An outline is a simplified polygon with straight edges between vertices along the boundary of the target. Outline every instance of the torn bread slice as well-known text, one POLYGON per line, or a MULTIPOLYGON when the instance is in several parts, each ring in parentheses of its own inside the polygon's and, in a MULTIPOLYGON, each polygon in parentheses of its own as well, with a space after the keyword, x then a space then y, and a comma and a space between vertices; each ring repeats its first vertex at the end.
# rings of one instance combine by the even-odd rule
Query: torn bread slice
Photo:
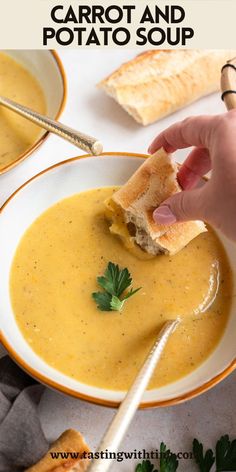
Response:
POLYGON ((77 431, 72 429, 68 429, 54 442, 49 450, 45 456, 36 464, 26 470, 25 472, 84 472, 88 467, 89 463, 89 459, 85 457, 90 450, 88 446, 85 442, 83 436, 77 431), (52 458, 52 453, 69 453, 67 458, 60 456, 57 458, 52 458), (74 453, 77 452, 79 457, 76 458, 70 457, 70 453, 74 453))
POLYGON ((156 255, 162 253, 173 255, 177 253, 193 239, 201 233, 207 231, 203 222, 199 221, 180 222, 169 226, 156 224, 153 219, 153 210, 169 197, 174 194, 181 191, 181 189, 177 181, 177 166, 173 161, 170 154, 161 149, 142 164, 125 185, 115 192, 110 200, 107 204, 112 222, 111 228, 111 232, 120 236, 125 241, 125 245, 129 248, 134 242, 149 254, 156 255))

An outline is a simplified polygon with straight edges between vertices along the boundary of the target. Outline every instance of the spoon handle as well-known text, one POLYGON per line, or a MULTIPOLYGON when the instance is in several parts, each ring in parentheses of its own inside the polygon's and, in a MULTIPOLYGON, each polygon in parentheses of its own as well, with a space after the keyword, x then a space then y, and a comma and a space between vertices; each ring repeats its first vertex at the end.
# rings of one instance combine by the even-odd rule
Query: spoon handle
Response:
POLYGON ((236 108, 236 57, 231 60, 230 60, 224 65, 222 69, 221 80, 222 100, 223 100, 228 110, 230 110, 236 108))
POLYGON ((0 104, 26 118, 34 123, 39 126, 57 135, 73 144, 84 151, 97 155, 101 154, 103 149, 102 143, 95 138, 85 134, 77 131, 61 123, 39 113, 32 110, 9 99, 4 97, 0 96, 0 104))
MULTIPOLYGON (((112 453, 116 453, 121 442, 138 407, 141 401, 144 392, 147 387, 156 365, 159 360, 168 339, 181 320, 177 319, 173 321, 167 321, 158 336, 142 367, 127 394, 121 404, 98 448, 97 452, 107 451, 112 453)), ((110 467, 113 460, 112 458, 102 459, 99 453, 99 458, 92 461, 88 470, 88 472, 107 472, 110 467)))

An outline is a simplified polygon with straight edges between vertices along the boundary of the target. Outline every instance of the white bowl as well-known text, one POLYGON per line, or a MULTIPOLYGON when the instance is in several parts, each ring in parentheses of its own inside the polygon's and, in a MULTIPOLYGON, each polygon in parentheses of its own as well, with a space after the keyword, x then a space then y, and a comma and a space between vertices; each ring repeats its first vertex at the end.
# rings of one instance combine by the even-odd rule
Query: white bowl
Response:
MULTIPOLYGON (((84 156, 60 163, 40 173, 15 192, 1 209, 0 218, 0 289, 1 311, 0 327, 1 331, 1 341, 15 361, 34 377, 40 381, 65 393, 98 403, 110 406, 117 406, 124 397, 125 392, 108 390, 92 387, 79 382, 63 374, 49 366, 32 350, 23 337, 18 327, 12 310, 9 289, 9 277, 12 260, 18 244, 25 231, 37 217, 49 207, 64 198, 81 191, 97 187, 123 184, 137 168, 141 164, 143 156, 136 156, 129 154, 107 153, 100 157, 84 156)), ((234 295, 229 321, 221 341, 215 350, 205 362, 192 373, 177 381, 163 387, 145 392, 142 407, 161 406, 177 403, 191 398, 205 391, 226 377, 236 366, 236 345, 235 341, 236 325, 236 299, 234 295)), ((231 261, 235 280, 236 268, 236 253, 234 244, 221 238, 231 261)))
MULTIPOLYGON (((62 112, 66 101, 66 97, 67 89, 65 72, 56 51, 38 50, 0 50, 14 59, 28 70, 38 81, 45 95, 47 109, 46 114, 53 119, 58 119, 62 112)), ((47 136, 48 132, 42 129, 38 138, 32 146, 23 153, 19 155, 17 159, 6 167, 1 169, 0 174, 4 173, 14 167, 27 157, 32 154, 35 149, 41 144, 47 136)))

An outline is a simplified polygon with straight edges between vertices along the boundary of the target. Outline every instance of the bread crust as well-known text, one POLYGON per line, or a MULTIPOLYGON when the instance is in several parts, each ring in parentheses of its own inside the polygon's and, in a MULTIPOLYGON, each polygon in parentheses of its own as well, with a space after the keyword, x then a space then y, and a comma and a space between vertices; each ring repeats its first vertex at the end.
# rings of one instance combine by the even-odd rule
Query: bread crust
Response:
POLYGON ((89 463, 89 459, 83 457, 74 459, 72 458, 64 458, 60 457, 54 460, 50 454, 52 452, 77 452, 81 454, 90 452, 90 450, 83 437, 78 431, 72 429, 68 429, 54 442, 45 456, 36 464, 26 470, 25 472, 84 472, 88 467, 89 463))
POLYGON ((177 49, 179 50, 153 50, 144 52, 120 67, 97 85, 116 100, 135 120, 143 125, 147 125, 187 105, 203 96, 219 90, 220 86, 220 74, 222 66, 231 58, 235 56, 236 50, 200 50, 196 49, 186 50, 177 49))
MULTIPOLYGON (((194 238, 202 232, 207 231, 204 223, 200 221, 179 222, 169 226, 157 224, 153 219, 153 210, 169 197, 181 191, 181 189, 177 181, 177 166, 174 162, 170 154, 161 149, 145 161, 137 170, 124 186, 119 189, 112 197, 113 202, 122 210, 126 224, 132 223, 135 227, 135 231, 134 240, 146 251, 151 254, 155 255, 163 252, 171 255, 175 254, 190 242, 194 238)), ((113 223, 113 232, 115 226, 113 223)))

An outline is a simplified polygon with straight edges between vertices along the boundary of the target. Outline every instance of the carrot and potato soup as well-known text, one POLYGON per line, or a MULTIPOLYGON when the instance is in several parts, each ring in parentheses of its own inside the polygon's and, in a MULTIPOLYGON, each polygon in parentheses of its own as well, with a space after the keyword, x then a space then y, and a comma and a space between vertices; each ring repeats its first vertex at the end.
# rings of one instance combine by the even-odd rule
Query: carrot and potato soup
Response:
POLYGON ((45 212, 29 227, 18 246, 12 266, 10 282, 12 304, 19 328, 34 351, 50 365, 67 375, 84 383, 108 389, 124 390, 129 387, 165 320, 182 316, 182 322, 169 340, 161 360, 149 386, 155 388, 174 381, 191 372, 208 357, 217 345, 224 331, 229 313, 232 289, 231 270, 222 246, 212 230, 200 235, 174 257, 162 255, 146 260, 140 259, 123 247, 122 242, 115 236, 110 234, 108 224, 104 215, 104 202, 117 188, 106 187, 83 192, 59 202, 45 212), (103 274, 109 260, 131 272, 133 288, 142 287, 139 291, 127 301, 122 311, 100 311, 92 297, 92 293, 99 290, 96 277, 103 274))
MULTIPOLYGON (((41 113, 46 113, 46 103, 43 91, 37 80, 32 76, 30 72, 12 58, 6 54, 1 52, 0 55, 0 95, 4 96, 33 109, 41 113)), ((0 107, 0 170, 13 163, 16 159, 33 145, 39 137, 41 132, 40 128, 29 121, 4 107, 0 107)))

